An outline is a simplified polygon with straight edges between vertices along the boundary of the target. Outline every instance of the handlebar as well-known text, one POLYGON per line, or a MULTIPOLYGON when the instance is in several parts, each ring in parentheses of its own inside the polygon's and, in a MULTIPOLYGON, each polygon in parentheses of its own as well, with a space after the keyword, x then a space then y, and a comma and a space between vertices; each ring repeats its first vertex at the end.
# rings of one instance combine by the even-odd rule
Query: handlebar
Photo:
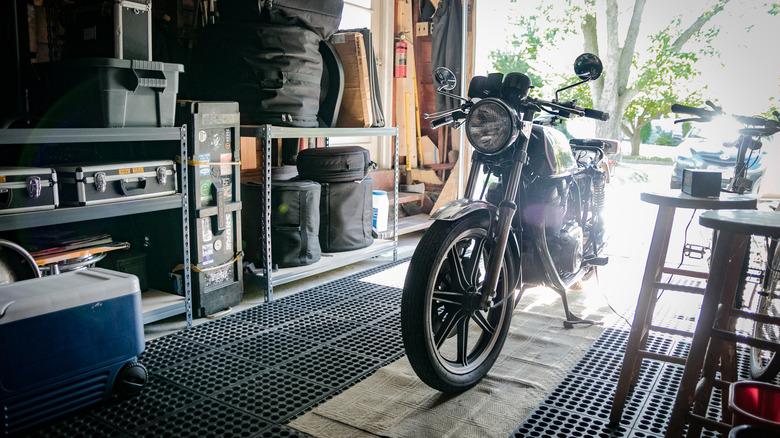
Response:
MULTIPOLYGON (((745 134, 762 136, 771 135, 780 131, 780 115, 775 114, 778 120, 774 120, 761 117, 734 115, 730 116, 740 123, 751 128, 743 130, 745 134)), ((691 119, 679 120, 676 122, 687 121, 699 121, 706 122, 711 121, 713 117, 724 114, 722 110, 716 107, 712 110, 699 108, 678 104, 672 104, 671 109, 674 113, 694 115, 700 119, 691 119)))
POLYGON ((434 130, 446 125, 451 125, 466 119, 466 115, 463 111, 456 111, 445 116, 435 119, 430 122, 430 128, 434 130))
POLYGON ((673 104, 671 107, 672 112, 680 114, 687 114, 696 116, 708 120, 723 113, 720 111, 703 109, 679 104, 673 104))
POLYGON ((576 106, 573 101, 565 102, 546 101, 533 98, 532 103, 538 106, 545 106, 557 111, 559 116, 567 117, 571 114, 573 114, 602 121, 608 121, 610 116, 609 113, 589 108, 576 106))
POLYGON ((596 110, 588 108, 584 108, 584 116, 590 118, 602 121, 606 121, 609 120, 609 113, 596 110))
MULTIPOLYGON (((517 108, 521 111, 540 111, 542 107, 549 108, 548 112, 564 117, 568 117, 573 114, 574 115, 586 117, 602 121, 609 121, 609 113, 589 108, 581 107, 575 105, 574 101, 564 102, 547 101, 539 99, 528 98, 523 104, 518 105, 525 108, 517 108)), ((430 123, 430 128, 434 130, 446 125, 456 125, 465 120, 470 109, 475 104, 469 99, 459 107, 432 114, 424 114, 424 119, 433 119, 430 123)))

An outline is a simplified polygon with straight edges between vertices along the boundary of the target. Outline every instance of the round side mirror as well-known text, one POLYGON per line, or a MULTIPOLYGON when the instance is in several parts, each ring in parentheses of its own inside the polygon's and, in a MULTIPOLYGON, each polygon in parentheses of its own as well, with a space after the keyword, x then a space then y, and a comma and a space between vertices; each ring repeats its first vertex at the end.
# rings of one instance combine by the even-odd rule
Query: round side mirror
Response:
POLYGON ((574 70, 576 75, 582 80, 593 80, 597 79, 601 76, 603 69, 602 63, 598 56, 588 53, 584 53, 577 57, 574 64, 574 70))
POLYGON ((436 85, 438 91, 451 91, 456 87, 457 83, 457 79, 455 75, 452 71, 445 67, 438 67, 434 72, 433 78, 436 85))

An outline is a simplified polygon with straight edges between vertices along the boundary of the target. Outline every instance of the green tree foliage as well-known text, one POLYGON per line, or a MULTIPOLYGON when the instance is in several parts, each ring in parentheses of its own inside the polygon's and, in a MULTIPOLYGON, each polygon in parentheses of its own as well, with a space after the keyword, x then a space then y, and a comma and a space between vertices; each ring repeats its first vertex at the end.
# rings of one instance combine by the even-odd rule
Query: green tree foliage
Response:
POLYGON ((605 62, 605 78, 591 83, 590 93, 582 86, 579 93, 565 98, 576 98, 581 105, 592 104, 599 109, 610 112, 612 121, 597 125, 597 136, 611 138, 630 137, 632 144, 631 155, 639 155, 641 129, 652 120, 670 112, 671 103, 681 103, 694 106, 701 104, 700 90, 690 89, 689 84, 698 73, 694 66, 699 56, 716 54, 709 42, 717 35, 718 29, 705 28, 705 24, 716 14, 720 12, 729 0, 718 0, 691 25, 683 29, 679 16, 665 28, 651 35, 647 44, 650 49, 639 54, 635 52, 645 0, 635 0, 630 14, 619 14, 618 0, 605 0, 604 4, 595 0, 538 1, 534 13, 517 19, 518 32, 511 36, 512 51, 493 52, 494 68, 502 72, 521 71, 529 75, 536 86, 566 84, 562 76, 542 77, 541 71, 549 71, 538 56, 540 46, 559 44, 562 39, 581 34, 584 51, 598 54, 605 62), (619 18, 630 17, 628 31, 623 41, 618 41, 619 18), (606 38, 599 39, 597 28, 600 20, 605 21, 607 32, 606 38), (684 51, 684 46, 691 39, 698 43, 696 50, 684 51), (567 9, 561 13, 562 5, 567 9))

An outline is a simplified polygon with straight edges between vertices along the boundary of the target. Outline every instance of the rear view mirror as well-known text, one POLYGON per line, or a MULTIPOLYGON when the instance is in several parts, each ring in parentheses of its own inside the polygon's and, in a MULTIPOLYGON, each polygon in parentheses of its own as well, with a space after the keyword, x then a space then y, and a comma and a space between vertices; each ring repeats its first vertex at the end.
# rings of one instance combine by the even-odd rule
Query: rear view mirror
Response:
POLYGON ((445 67, 438 67, 434 72, 433 78, 437 88, 437 91, 451 91, 456 87, 457 83, 457 79, 455 75, 452 71, 445 67))
POLYGON ((574 70, 579 79, 586 81, 598 79, 601 75, 604 68, 601 61, 595 54, 585 53, 577 57, 574 64, 574 70))

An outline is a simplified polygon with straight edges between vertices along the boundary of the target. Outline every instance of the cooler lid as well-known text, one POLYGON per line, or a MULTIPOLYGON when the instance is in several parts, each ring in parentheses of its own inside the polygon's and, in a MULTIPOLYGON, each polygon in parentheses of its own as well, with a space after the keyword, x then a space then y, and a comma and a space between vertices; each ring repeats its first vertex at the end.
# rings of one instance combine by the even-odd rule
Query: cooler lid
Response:
POLYGON ((84 270, 75 271, 0 285, 0 325, 36 316, 43 315, 88 304, 100 302, 135 293, 140 294, 139 279, 133 275, 101 268, 92 268, 84 270))

